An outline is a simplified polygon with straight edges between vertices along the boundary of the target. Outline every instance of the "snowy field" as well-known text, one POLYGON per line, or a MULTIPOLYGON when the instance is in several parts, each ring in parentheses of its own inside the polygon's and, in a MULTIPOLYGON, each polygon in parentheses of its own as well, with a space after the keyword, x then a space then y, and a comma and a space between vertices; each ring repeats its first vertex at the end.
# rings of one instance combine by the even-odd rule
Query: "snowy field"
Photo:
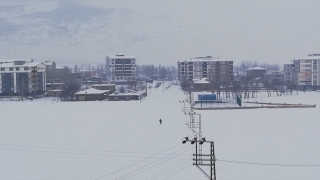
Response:
MULTIPOLYGON (((183 105, 178 102, 186 97, 178 86, 172 86, 163 92, 163 88, 153 89, 143 101, 134 101, 112 102, 105 101, 85 102, 58 102, 50 100, 44 101, 12 102, 0 101, 0 180, 96 180, 135 179, 139 180, 164 179, 182 179, 203 180, 207 179, 192 163, 194 148, 191 144, 182 144, 181 139, 186 136, 191 136, 191 131, 184 125, 189 119, 181 112, 183 105), (161 117, 163 124, 158 124, 161 117)), ((215 141, 216 165, 217 179, 267 180, 320 180, 320 166, 281 166, 237 163, 224 161, 290 165, 320 165, 320 92, 299 92, 299 94, 267 97, 263 94, 258 95, 257 101, 294 103, 317 104, 317 108, 289 109, 258 109, 238 110, 198 111, 202 116, 203 137, 215 141)))

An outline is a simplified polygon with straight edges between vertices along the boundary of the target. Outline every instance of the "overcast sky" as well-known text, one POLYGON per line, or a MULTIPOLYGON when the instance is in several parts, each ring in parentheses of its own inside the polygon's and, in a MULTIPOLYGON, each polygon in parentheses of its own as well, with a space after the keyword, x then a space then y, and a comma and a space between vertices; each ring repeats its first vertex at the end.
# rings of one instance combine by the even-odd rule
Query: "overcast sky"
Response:
MULTIPOLYGON (((139 63, 170 64, 200 56, 211 56, 234 60, 236 63, 245 60, 255 60, 259 62, 280 63, 278 64, 288 63, 293 59, 303 57, 311 53, 320 53, 320 0, 310 1, 304 0, 296 1, 286 0, 261 1, 227 0, 215 1, 211 0, 205 1, 170 0, 144 1, 131 0, 127 1, 89 0, 59 1, 40 1, 9 1, 1 0, 1 23, 12 23, 17 26, 10 24, 1 29, 0 36, 1 58, 33 58, 39 60, 55 60, 62 64, 83 63, 87 62, 92 64, 104 62, 106 56, 121 53, 136 56, 139 63), (26 25, 27 21, 23 24, 20 16, 24 18, 29 14, 42 11, 49 12, 61 8, 80 5, 84 7, 109 10, 108 18, 99 21, 100 14, 88 15, 92 20, 69 21, 61 20, 60 16, 52 15, 47 21, 59 18, 59 22, 54 25, 34 24, 32 28, 26 25), (56 35, 64 32, 55 30, 54 35, 39 36, 44 30, 49 31, 58 26, 75 27, 74 23, 78 26, 77 31, 72 31, 71 35, 65 36, 56 35), (19 13, 17 9, 18 5, 22 6, 24 11, 19 13), (8 29, 12 30, 13 26, 16 33, 5 33, 8 29), (3 10, 14 5, 13 10, 7 11, 3 10)), ((38 21, 33 16, 33 22, 38 21)))

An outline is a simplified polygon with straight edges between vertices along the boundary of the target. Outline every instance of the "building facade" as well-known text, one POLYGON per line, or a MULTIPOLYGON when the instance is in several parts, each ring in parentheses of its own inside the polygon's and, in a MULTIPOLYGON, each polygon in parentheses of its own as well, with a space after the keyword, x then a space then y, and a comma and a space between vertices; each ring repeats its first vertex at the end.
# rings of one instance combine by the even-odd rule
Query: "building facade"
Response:
POLYGON ((272 85, 279 86, 285 85, 284 84, 284 80, 285 82, 284 78, 285 74, 284 76, 284 72, 277 70, 275 71, 273 71, 269 74, 264 74, 264 78, 265 82, 267 82, 272 85))
POLYGON ((40 62, 35 62, 31 59, 23 59, 19 60, 10 60, 12 61, 4 60, 0 60, 0 96, 20 96, 37 95, 44 94, 46 89, 46 65, 40 62))
POLYGON ((206 78, 210 81, 222 82, 223 81, 233 81, 234 76, 233 75, 233 61, 229 60, 223 60, 219 58, 213 58, 210 56, 206 56, 208 57, 200 57, 188 60, 189 61, 178 61, 178 78, 180 82, 187 81, 193 81, 193 79, 197 79, 199 80, 202 78, 206 78))
POLYGON ((263 79, 265 74, 266 74, 266 70, 265 68, 257 67, 254 67, 246 69, 246 77, 247 77, 251 80, 253 80, 257 78, 263 79))
POLYGON ((303 89, 319 89, 320 85, 320 79, 319 75, 320 67, 320 53, 313 53, 315 54, 310 54, 306 57, 294 60, 293 59, 294 69, 294 73, 293 77, 294 79, 294 83, 299 86, 303 89))
POLYGON ((294 64, 284 64, 284 69, 283 67, 284 75, 284 83, 287 84, 293 84, 294 80, 294 64))
POLYGON ((117 54, 116 56, 107 56, 106 59, 107 81, 109 84, 112 83, 123 83, 127 82, 136 81, 136 58, 132 56, 128 56, 122 55, 117 54))

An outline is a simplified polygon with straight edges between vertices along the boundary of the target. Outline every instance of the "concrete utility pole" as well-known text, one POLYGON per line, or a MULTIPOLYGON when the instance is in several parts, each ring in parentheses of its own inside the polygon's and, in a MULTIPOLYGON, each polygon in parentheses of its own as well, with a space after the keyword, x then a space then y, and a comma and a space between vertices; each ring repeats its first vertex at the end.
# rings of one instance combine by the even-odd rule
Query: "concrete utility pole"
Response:
POLYGON ((164 80, 163 82, 163 93, 164 91, 164 80))

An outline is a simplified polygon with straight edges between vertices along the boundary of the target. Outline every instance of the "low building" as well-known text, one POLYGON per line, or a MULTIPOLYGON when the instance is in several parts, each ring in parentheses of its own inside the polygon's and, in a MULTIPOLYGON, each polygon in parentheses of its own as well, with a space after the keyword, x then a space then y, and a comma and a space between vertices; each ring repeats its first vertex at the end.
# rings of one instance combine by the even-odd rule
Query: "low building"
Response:
POLYGON ((258 78, 258 77, 262 79, 263 77, 264 79, 264 74, 266 74, 266 70, 265 68, 257 67, 254 67, 246 69, 246 77, 247 77, 251 80, 258 78))
POLYGON ((98 90, 94 88, 92 88, 76 93, 75 92, 76 100, 79 101, 100 101, 108 98, 108 96, 110 92, 109 90, 98 90))
POLYGON ((193 80, 193 87, 194 91, 210 91, 212 88, 212 83, 211 83, 206 79, 208 78, 202 78, 199 80, 193 80))
POLYGON ((65 84, 63 83, 56 83, 52 82, 50 83, 46 83, 46 87, 47 91, 50 90, 62 89, 60 88, 65 84))
POLYGON ((139 97, 143 97, 147 95, 136 93, 121 93, 119 94, 110 94, 109 97, 109 101, 123 101, 138 100, 141 98, 139 97))
POLYGON ((102 83, 102 79, 98 77, 94 76, 92 77, 91 77, 83 79, 82 84, 98 84, 102 83))
POLYGON ((0 60, 0 96, 20 96, 41 95, 45 93, 46 87, 46 67, 44 63, 38 62, 33 62, 33 59, 15 59, 11 60, 0 60))
POLYGON ((47 90, 46 95, 48 97, 63 97, 68 95, 68 91, 60 89, 56 89, 52 90, 47 90))
POLYGON ((280 86, 284 85, 284 77, 285 77, 283 72, 278 70, 274 71, 273 71, 269 74, 264 74, 264 78, 265 82, 267 82, 271 84, 276 86, 280 86))
POLYGON ((110 93, 112 93, 116 91, 116 85, 114 84, 95 84, 91 86, 93 87, 91 88, 94 88, 100 90, 110 90, 110 93))

